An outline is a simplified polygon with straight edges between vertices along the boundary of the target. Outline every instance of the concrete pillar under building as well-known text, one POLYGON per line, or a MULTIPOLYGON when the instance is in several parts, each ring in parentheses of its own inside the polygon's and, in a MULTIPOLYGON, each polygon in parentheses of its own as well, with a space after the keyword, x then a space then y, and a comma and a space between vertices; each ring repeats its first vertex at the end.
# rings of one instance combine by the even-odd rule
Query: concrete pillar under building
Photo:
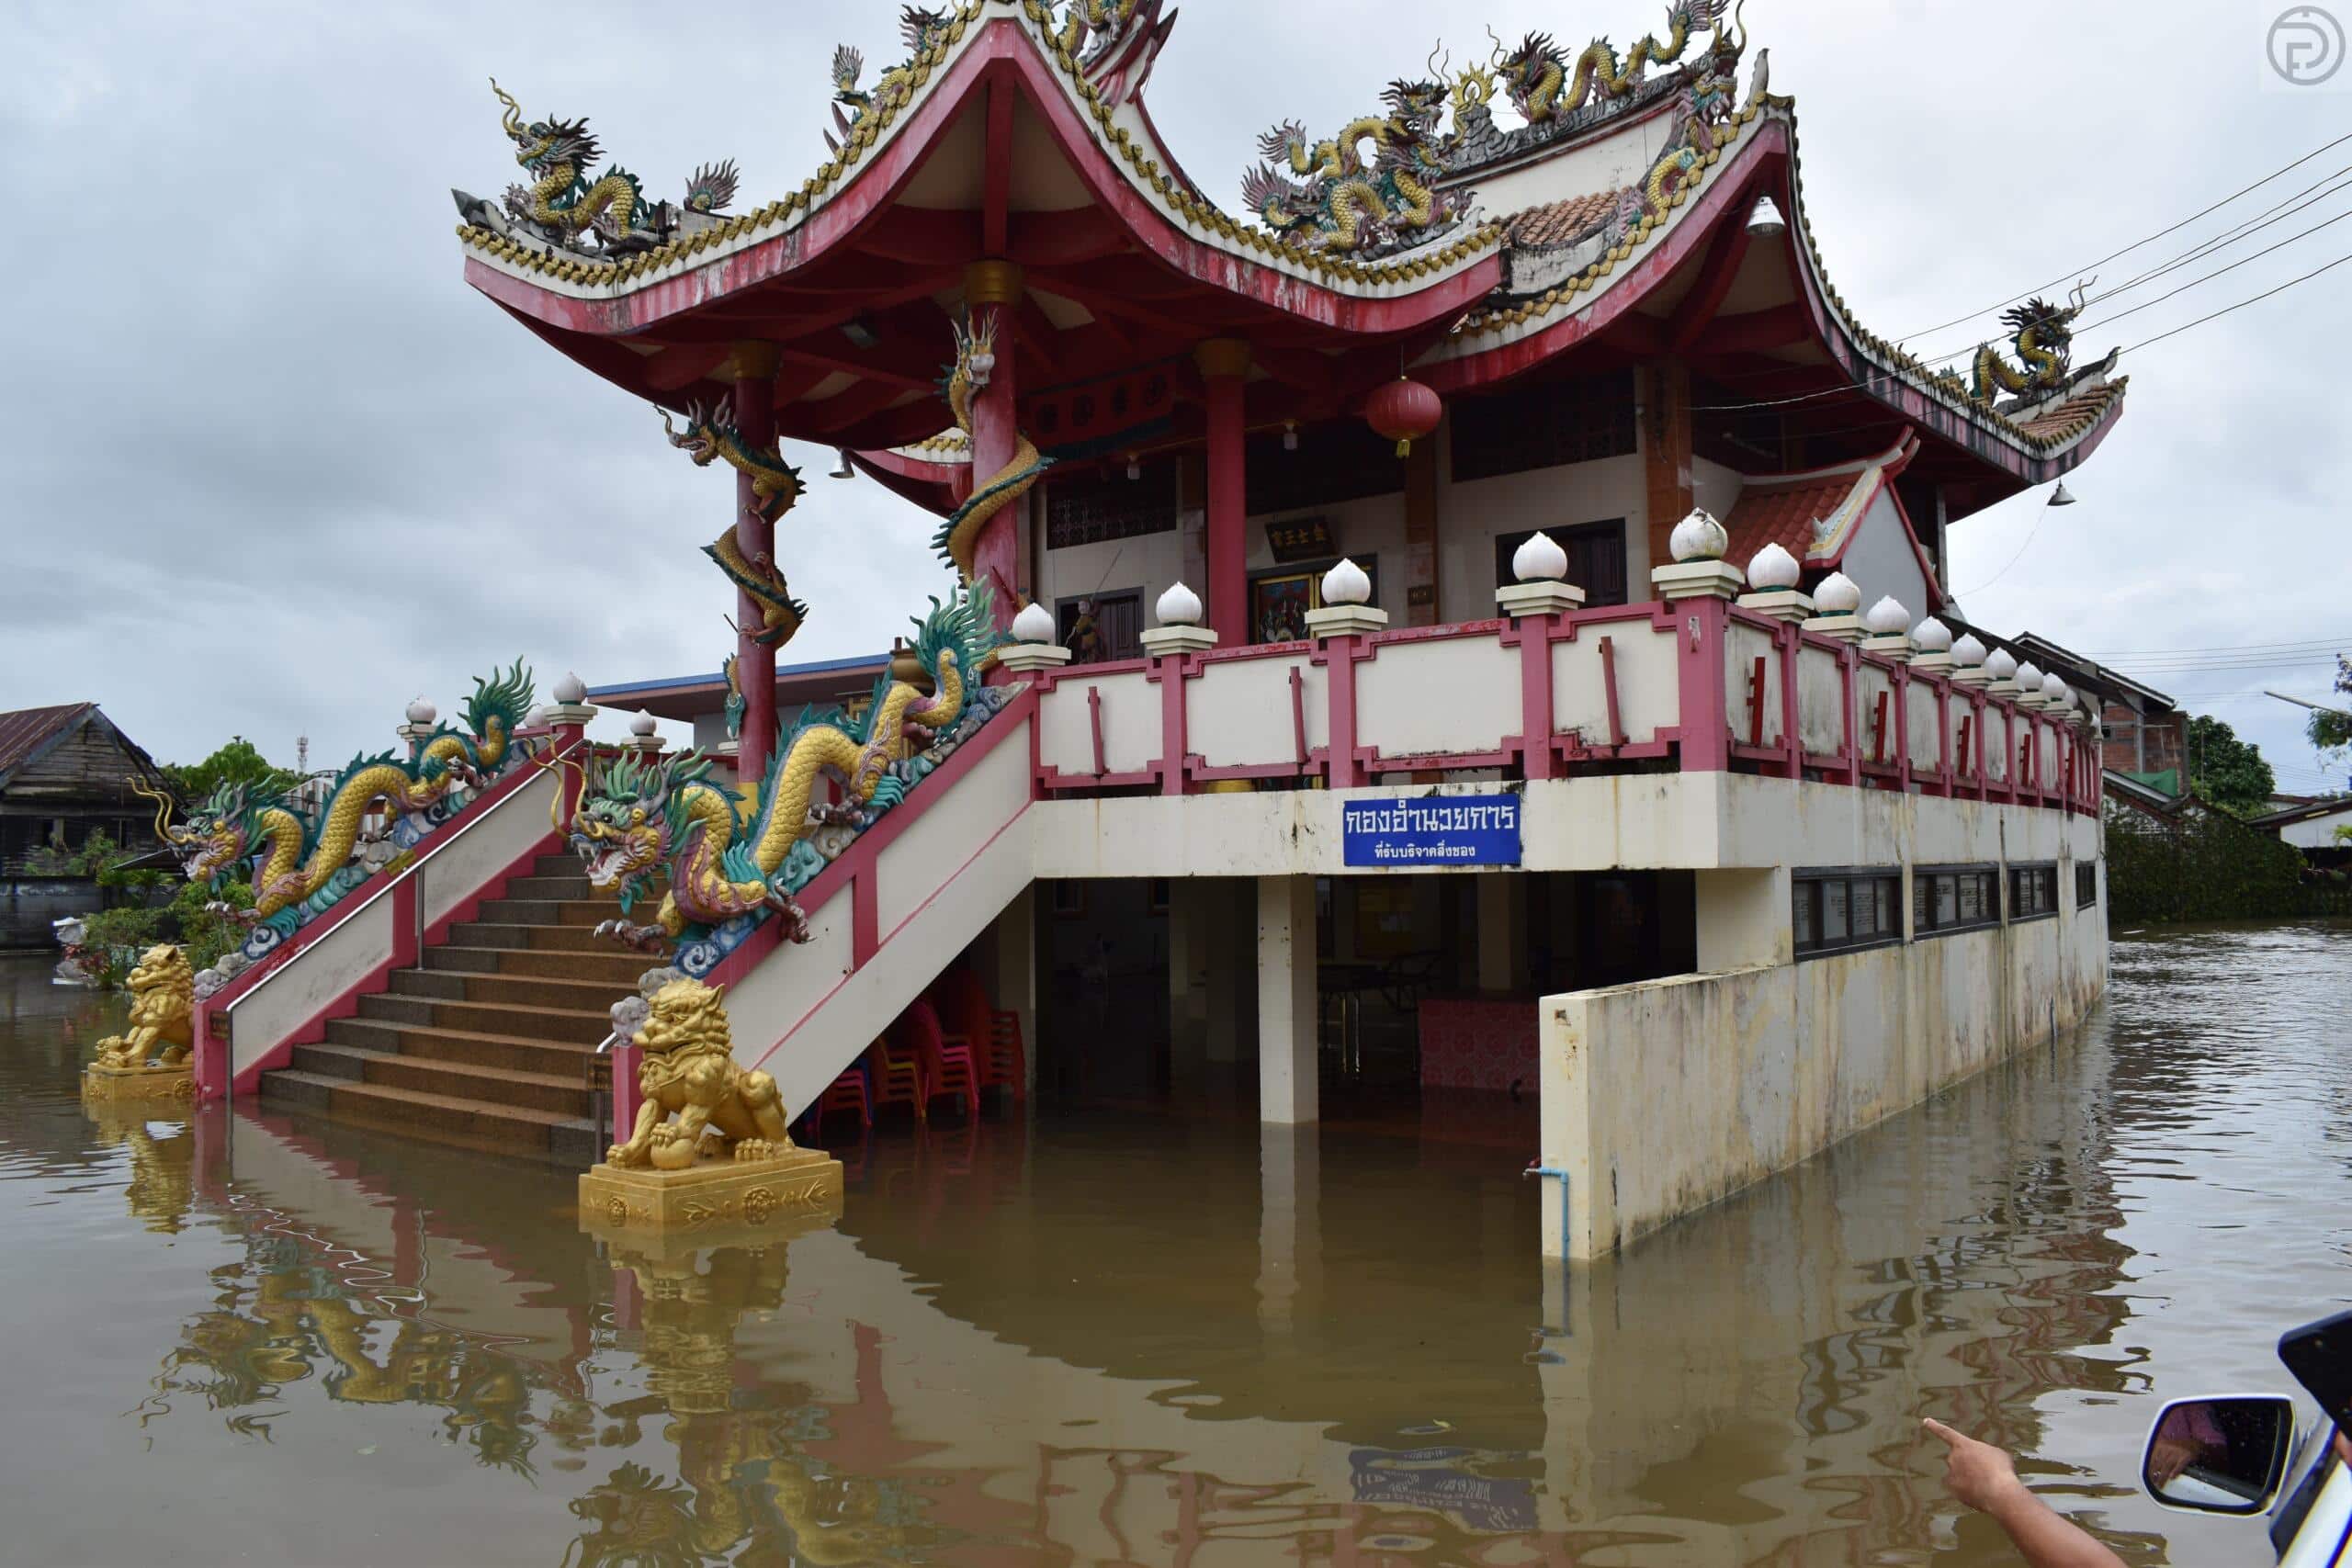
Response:
POLYGON ((1261 1122, 1283 1123, 1312 1122, 1319 1118, 1319 1099, 1316 1034, 1317 955, 1314 878, 1306 875, 1258 878, 1257 886, 1259 1065, 1261 1122))
POLYGON ((1230 1065, 1238 1061, 1247 1030, 1244 979, 1253 958, 1249 950, 1249 918, 1239 911, 1238 885, 1227 879, 1207 879, 1197 884, 1195 895, 1206 955, 1203 1001, 1204 1054, 1208 1063, 1230 1065))
POLYGON ((1316 1128, 1269 1124, 1261 1128, 1261 1268, 1257 1282, 1261 1328, 1271 1337, 1289 1337, 1298 1318, 1303 1295, 1312 1298, 1320 1271, 1319 1151, 1316 1128))
POLYGON ((1489 872, 1476 878, 1476 933, 1478 989, 1490 994, 1509 994, 1523 989, 1527 970, 1526 884, 1522 874, 1489 872))
POLYGON ((1791 893, 1787 867, 1702 870, 1693 874, 1697 971, 1719 974, 1740 967, 1792 963, 1791 893))

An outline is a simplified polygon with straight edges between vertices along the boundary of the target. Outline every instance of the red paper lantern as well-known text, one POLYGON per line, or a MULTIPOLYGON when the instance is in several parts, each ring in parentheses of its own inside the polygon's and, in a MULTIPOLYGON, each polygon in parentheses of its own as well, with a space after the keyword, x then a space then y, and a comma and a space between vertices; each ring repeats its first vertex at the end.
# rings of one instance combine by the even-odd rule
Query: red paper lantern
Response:
POLYGON ((1364 414, 1368 423, 1382 436, 1395 440, 1398 457, 1408 456, 1412 439, 1428 434, 1436 429, 1442 417, 1442 400, 1430 388, 1400 375, 1396 379, 1375 389, 1366 400, 1364 414))

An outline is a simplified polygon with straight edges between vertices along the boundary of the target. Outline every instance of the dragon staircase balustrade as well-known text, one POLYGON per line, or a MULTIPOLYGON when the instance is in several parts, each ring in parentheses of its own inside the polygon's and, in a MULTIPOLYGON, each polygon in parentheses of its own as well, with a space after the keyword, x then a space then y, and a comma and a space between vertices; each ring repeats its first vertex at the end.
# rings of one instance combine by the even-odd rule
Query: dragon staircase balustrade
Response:
POLYGON ((1001 642, 985 583, 957 593, 919 621, 912 652, 931 690, 912 682, 881 678, 862 715, 806 708, 780 739, 760 784, 733 786, 712 779, 710 760, 698 750, 661 761, 633 757, 605 765, 581 764, 585 774, 571 821, 554 820, 584 863, 593 886, 617 892, 623 917, 597 929, 643 952, 664 953, 687 977, 707 976, 766 919, 779 916, 791 941, 808 941, 808 921, 794 897, 1011 701, 1010 688, 980 686, 969 678, 1001 642), (666 869, 670 886, 650 923, 633 924, 628 918, 658 873, 666 869), (842 798, 827 804, 817 797, 820 778, 834 780, 842 798))
POLYGON ((514 734, 534 701, 532 675, 518 659, 513 669, 479 679, 464 707, 465 730, 439 724, 404 761, 389 751, 356 756, 324 789, 258 797, 245 784, 223 784, 180 826, 169 820, 174 803, 167 795, 134 785, 156 806, 155 831, 177 852, 188 878, 217 890, 249 870, 255 902, 236 913, 250 928, 242 946, 195 978, 196 995, 207 997, 352 894, 373 875, 404 867, 425 835, 462 812, 515 761, 514 734), (371 830, 367 818, 387 812, 390 824, 371 830))
MULTIPOLYGON (((1602 120, 1669 96, 1677 98, 1674 129, 1657 160, 1589 229, 1561 243, 1573 245, 1596 233, 1621 234, 1645 216, 1660 214, 1691 171, 1726 139, 1737 68, 1747 40, 1725 0, 1678 0, 1668 7, 1666 34, 1642 38, 1622 59, 1605 39, 1597 39, 1572 60, 1546 33, 1530 32, 1515 50, 1494 39, 1491 57, 1442 79, 1449 70, 1432 51, 1426 79, 1396 79, 1384 93, 1385 112, 1359 118, 1328 139, 1314 141, 1297 121, 1280 123, 1260 139, 1261 153, 1282 164, 1261 163, 1243 175, 1244 202, 1261 222, 1295 246, 1367 258, 1410 250, 1452 231, 1475 209, 1475 195, 1462 183, 1473 173, 1589 129, 1602 120), (1507 96, 1522 123, 1506 131, 1494 122, 1492 100, 1498 91, 1507 96), (1712 40, 1691 54, 1691 39, 1710 29, 1712 40), (1653 79, 1651 67, 1678 67, 1653 79)), ((1756 95, 1763 94, 1764 52, 1759 51, 1756 95)))
POLYGON ((584 118, 524 120, 518 103, 492 80, 490 85, 503 107, 502 126, 515 148, 515 161, 531 178, 531 184, 509 186, 500 206, 459 189, 451 193, 463 219, 510 238, 533 239, 551 250, 584 255, 624 256, 661 246, 678 235, 715 222, 736 196, 741 178, 732 160, 701 165, 687 179, 683 204, 647 200, 640 180, 614 162, 591 179, 588 172, 602 155, 600 143, 584 118))

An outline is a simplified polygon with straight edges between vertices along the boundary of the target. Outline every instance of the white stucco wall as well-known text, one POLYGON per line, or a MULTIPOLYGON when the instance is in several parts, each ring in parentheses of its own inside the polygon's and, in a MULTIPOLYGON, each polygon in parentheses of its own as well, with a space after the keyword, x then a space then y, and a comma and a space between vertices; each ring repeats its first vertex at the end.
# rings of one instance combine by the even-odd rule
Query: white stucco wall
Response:
POLYGON ((1928 615, 1926 578, 1890 489, 1882 488, 1855 525, 1857 529, 1841 559, 1840 569, 1860 587, 1865 608, 1883 595, 1893 595, 1909 610, 1915 621, 1928 615))
POLYGON ((2352 805, 2341 810, 2284 825, 2279 831, 2279 836, 2284 842, 2301 849, 2332 848, 2340 847, 2335 836, 2337 829, 2352 823, 2352 805))

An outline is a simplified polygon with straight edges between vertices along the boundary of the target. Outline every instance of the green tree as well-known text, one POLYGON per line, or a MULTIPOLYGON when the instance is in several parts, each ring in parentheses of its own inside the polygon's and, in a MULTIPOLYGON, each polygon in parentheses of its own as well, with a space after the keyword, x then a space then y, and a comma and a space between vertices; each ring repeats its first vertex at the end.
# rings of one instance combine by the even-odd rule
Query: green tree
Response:
POLYGON ((244 784, 254 797, 281 795, 298 783, 297 775, 270 764, 252 743, 241 736, 234 736, 203 761, 194 764, 164 764, 162 770, 182 800, 192 806, 201 803, 225 784, 244 784))
MULTIPOLYGON (((2307 735, 2314 746, 2324 750, 2340 753, 2352 746, 2352 714, 2341 709, 2322 708, 2312 712, 2307 726, 2307 735)), ((2333 690, 2341 696, 2352 699, 2352 660, 2340 653, 2337 657, 2337 673, 2333 690)))
POLYGON ((2268 809, 2268 797, 2275 789, 2274 773, 2255 744, 2239 739, 2227 722, 2201 714, 2189 718, 2188 737, 2192 790, 2207 802, 2241 818, 2258 815, 2268 809))

